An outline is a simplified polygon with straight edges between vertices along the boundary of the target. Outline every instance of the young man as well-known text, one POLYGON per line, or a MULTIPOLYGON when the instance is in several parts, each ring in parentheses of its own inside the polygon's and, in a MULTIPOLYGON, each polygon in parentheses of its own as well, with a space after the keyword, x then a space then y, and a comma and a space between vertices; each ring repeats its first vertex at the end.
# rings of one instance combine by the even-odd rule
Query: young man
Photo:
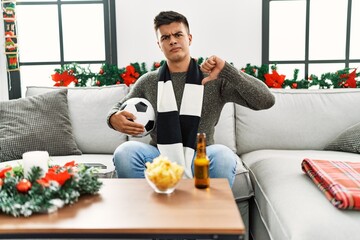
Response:
POLYGON ((128 99, 136 97, 145 98, 149 100, 157 113, 156 128, 150 133, 151 137, 150 145, 132 140, 121 144, 115 151, 113 160, 119 178, 144 178, 145 163, 150 162, 160 154, 168 157, 171 161, 175 161, 184 166, 186 177, 192 177, 193 160, 195 152, 197 132, 207 133, 207 152, 210 162, 210 178, 227 178, 232 187, 234 179, 237 160, 237 155, 224 145, 214 144, 214 128, 220 116, 221 111, 225 103, 232 102, 257 110, 270 108, 274 103, 274 97, 263 82, 244 73, 240 72, 231 65, 217 56, 211 56, 199 67, 195 61, 191 58, 189 48, 192 42, 192 37, 186 17, 176 12, 167 11, 158 13, 154 20, 154 26, 156 33, 158 46, 166 58, 166 62, 159 70, 148 73, 139 78, 127 96, 110 110, 108 117, 108 125, 116 130, 129 135, 136 135, 144 132, 144 126, 129 120, 135 118, 131 113, 124 111, 119 111, 121 105, 128 99))

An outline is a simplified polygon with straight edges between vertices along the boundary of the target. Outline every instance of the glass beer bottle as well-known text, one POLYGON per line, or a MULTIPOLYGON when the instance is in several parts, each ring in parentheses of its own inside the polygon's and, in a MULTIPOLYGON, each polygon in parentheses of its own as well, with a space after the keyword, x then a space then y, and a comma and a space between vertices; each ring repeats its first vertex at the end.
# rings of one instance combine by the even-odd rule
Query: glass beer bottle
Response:
POLYGON ((198 188, 206 188, 210 187, 209 166, 209 160, 206 154, 206 134, 204 133, 198 133, 197 136, 197 151, 196 156, 194 160, 194 171, 195 187, 198 188))

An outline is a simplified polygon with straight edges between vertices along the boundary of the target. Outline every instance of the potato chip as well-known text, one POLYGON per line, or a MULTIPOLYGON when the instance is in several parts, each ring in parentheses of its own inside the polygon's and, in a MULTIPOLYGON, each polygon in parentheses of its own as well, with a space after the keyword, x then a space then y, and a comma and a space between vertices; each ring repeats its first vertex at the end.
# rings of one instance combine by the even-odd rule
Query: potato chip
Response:
POLYGON ((159 190, 164 191, 175 186, 183 176, 184 170, 183 166, 179 165, 175 162, 171 162, 167 157, 163 156, 160 155, 160 156, 154 159, 152 163, 148 162, 146 164, 147 169, 145 171, 149 180, 154 183, 159 190))

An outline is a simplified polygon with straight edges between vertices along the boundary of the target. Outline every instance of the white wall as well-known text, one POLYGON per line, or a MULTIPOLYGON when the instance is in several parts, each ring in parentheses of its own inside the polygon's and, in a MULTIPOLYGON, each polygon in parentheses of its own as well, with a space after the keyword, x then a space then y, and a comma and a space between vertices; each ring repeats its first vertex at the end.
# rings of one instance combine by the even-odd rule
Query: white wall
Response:
MULTIPOLYGON (((211 55, 217 55, 227 61, 234 63, 235 67, 239 68, 244 66, 248 63, 259 65, 261 64, 261 0, 155 0, 116 0, 118 63, 119 67, 123 67, 133 62, 146 62, 149 70, 154 61, 159 61, 165 58, 156 43, 155 33, 153 29, 153 19, 160 11, 169 10, 177 11, 183 14, 188 18, 193 39, 191 50, 192 56, 196 58, 201 57, 205 58, 211 55)), ((6 60, 4 52, 4 34, 2 16, 0 16, 0 101, 8 99, 8 88, 7 83, 6 60)))
POLYGON ((149 70, 154 61, 159 61, 165 59, 156 42, 156 37, 153 28, 153 19, 160 11, 173 10, 181 13, 187 17, 189 22, 191 32, 193 36, 193 41, 191 47, 191 55, 196 58, 201 57, 205 58, 211 55, 217 55, 227 61, 234 63, 235 67, 239 68, 244 66, 248 63, 259 65, 261 64, 261 34, 262 0, 256 0, 172 0, 116 0, 116 4, 118 63, 119 67, 123 67, 133 62, 147 62, 149 70))

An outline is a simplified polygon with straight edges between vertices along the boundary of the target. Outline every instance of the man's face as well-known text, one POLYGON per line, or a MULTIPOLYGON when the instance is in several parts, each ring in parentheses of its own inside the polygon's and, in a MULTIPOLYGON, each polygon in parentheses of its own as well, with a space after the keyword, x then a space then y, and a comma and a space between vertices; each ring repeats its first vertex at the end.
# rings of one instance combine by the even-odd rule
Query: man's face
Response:
POLYGON ((192 35, 188 33, 187 29, 183 23, 174 22, 170 24, 160 26, 156 33, 158 40, 158 44, 161 50, 164 54, 167 60, 174 62, 179 62, 185 59, 190 58, 189 47, 191 45, 192 35))

